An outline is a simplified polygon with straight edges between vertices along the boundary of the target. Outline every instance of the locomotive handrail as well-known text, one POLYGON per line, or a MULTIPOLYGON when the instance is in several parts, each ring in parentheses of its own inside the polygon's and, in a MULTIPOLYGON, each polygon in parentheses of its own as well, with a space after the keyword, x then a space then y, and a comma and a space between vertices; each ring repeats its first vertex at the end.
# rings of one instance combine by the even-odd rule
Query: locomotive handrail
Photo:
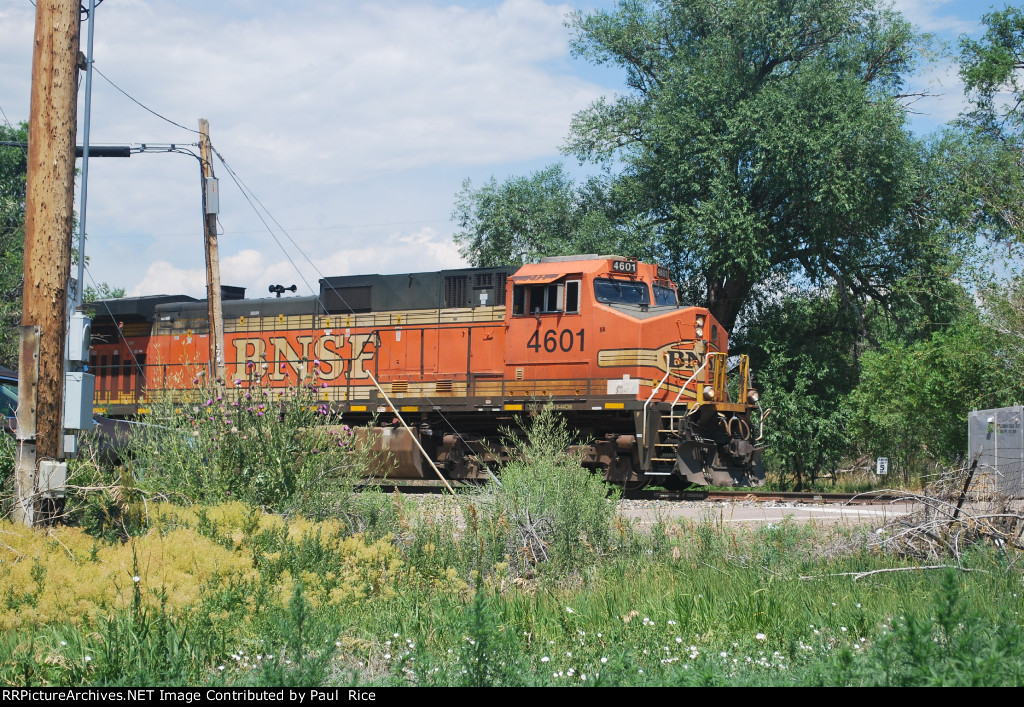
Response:
POLYGON ((646 422, 646 411, 649 404, 658 391, 665 382, 671 373, 671 369, 667 366, 667 370, 665 375, 655 388, 652 391, 650 395, 646 401, 644 407, 644 417, 646 422))
MULTIPOLYGON (((643 449, 647 449, 647 442, 646 437, 647 431, 648 411, 649 405, 658 391, 665 382, 671 373, 671 368, 667 367, 668 369, 664 377, 654 389, 644 404, 642 419, 642 434, 645 435, 643 449)), ((673 408, 677 404, 682 392, 696 377, 707 366, 707 357, 704 362, 683 385, 680 389, 675 399, 672 404, 673 408)))
POLYGON ((682 393, 685 389, 696 377, 705 367, 707 362, 706 358, 705 361, 693 374, 680 388, 678 393, 672 404, 673 408, 678 402, 680 398, 682 393))

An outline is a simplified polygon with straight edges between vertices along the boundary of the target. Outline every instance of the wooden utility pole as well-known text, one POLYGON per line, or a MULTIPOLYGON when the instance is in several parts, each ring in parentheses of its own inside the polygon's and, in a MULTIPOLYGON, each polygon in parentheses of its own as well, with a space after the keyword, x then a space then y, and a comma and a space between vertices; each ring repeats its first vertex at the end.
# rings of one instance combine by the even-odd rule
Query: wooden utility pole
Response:
POLYGON ((79 0, 37 0, 32 72, 27 173, 21 348, 19 357, 18 464, 16 475, 16 496, 15 519, 30 525, 38 521, 39 462, 62 458, 64 363, 68 284, 72 235, 76 135, 80 9, 79 0))
POLYGON ((204 234, 206 259, 209 329, 210 369, 213 379, 221 381, 217 385, 226 384, 225 375, 224 350, 224 334, 217 234, 217 215, 219 211, 219 195, 214 177, 212 165, 212 151, 209 135, 209 125, 207 119, 199 119, 201 169, 204 222, 204 234))

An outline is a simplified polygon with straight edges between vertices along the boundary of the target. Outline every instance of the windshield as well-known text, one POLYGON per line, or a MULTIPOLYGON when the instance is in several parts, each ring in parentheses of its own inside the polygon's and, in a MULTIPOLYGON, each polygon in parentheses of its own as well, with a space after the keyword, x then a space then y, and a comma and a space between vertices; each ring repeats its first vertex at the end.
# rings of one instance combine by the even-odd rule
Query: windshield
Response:
POLYGON ((594 279, 595 297, 598 302, 609 303, 619 303, 645 305, 650 304, 650 297, 647 284, 640 282, 606 279, 594 279))
POLYGON ((17 384, 6 381, 0 381, 0 409, 5 417, 14 417, 18 406, 18 393, 17 384))
POLYGON ((677 306, 678 303, 675 290, 663 286, 655 285, 653 287, 656 305, 664 305, 677 306))

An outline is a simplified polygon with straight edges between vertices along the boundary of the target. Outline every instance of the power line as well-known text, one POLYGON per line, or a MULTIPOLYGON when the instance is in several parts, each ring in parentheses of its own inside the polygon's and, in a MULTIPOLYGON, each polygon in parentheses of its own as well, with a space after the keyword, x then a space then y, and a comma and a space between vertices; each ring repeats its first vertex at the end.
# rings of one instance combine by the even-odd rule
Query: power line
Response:
MULTIPOLYGON (((211 149, 223 165, 231 178, 239 188, 252 208, 256 210, 253 200, 258 204, 320 277, 348 310, 352 314, 356 314, 353 308, 323 274, 319 269, 269 211, 234 171, 211 143, 211 149), (248 192, 253 196, 250 200, 248 192)), ((260 213, 256 211, 257 215, 267 228, 270 233, 306 286, 313 294, 325 313, 327 308, 321 297, 320 293, 312 289, 290 255, 270 228, 260 213)), ((464 437, 438 406, 434 403, 430 397, 424 394, 423 399, 427 401, 444 422, 458 438, 468 449, 472 449, 464 437)), ((387 346, 382 343, 377 346, 388 355, 392 355, 387 346)), ((485 463, 484 467, 492 478, 496 478, 485 463)))
MULTIPOLYGON (((141 377, 146 388, 149 388, 148 380, 145 369, 136 357, 131 345, 130 345, 116 319, 105 300, 100 299, 95 304, 102 304, 108 316, 114 324, 114 328, 117 332, 118 337, 126 347, 136 369, 141 377)), ((99 292, 100 288, 98 284, 92 276, 87 266, 84 270, 84 272, 91 282, 95 290, 99 292)), ((78 283, 77 286, 82 289, 84 295, 84 283, 78 283)))
POLYGON ((166 117, 145 105, 122 89, 118 86, 101 71, 96 67, 94 61, 93 69, 106 81, 114 88, 130 100, 148 112, 166 122, 192 133, 199 134, 199 131, 189 128, 166 117))
MULTIPOLYGON (((211 142, 211 148, 223 165, 234 182, 241 192, 243 196, 251 206, 258 217, 264 225, 271 236, 278 245, 282 252, 289 261, 302 281, 311 292, 315 292, 306 280, 305 277, 281 242, 274 233, 273 231, 253 202, 255 195, 253 195, 253 199, 250 198, 249 193, 247 193, 247 188, 244 188, 240 179, 227 163, 217 150, 213 147, 211 142)), ((289 240, 292 240, 292 243, 301 254, 302 252, 289 236, 289 240)), ((271 215, 271 219, 281 228, 277 222, 271 215)), ((287 237, 287 234, 282 227, 282 231, 287 237)), ((320 302, 322 306, 324 302, 320 302)), ((267 211, 267 212, 269 216, 269 211, 267 211)), ((319 296, 317 296, 317 297, 319 301, 319 296)), ((264 209, 266 211, 265 206, 264 209)))

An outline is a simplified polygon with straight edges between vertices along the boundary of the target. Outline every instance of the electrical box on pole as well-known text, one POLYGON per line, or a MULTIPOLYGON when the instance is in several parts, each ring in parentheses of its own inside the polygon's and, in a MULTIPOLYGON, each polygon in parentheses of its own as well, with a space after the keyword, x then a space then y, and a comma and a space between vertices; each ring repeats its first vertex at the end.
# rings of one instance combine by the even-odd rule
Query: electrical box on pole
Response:
POLYGON ((205 211, 206 215, 219 215, 219 184, 217 178, 206 178, 205 183, 205 196, 206 204, 205 211))

